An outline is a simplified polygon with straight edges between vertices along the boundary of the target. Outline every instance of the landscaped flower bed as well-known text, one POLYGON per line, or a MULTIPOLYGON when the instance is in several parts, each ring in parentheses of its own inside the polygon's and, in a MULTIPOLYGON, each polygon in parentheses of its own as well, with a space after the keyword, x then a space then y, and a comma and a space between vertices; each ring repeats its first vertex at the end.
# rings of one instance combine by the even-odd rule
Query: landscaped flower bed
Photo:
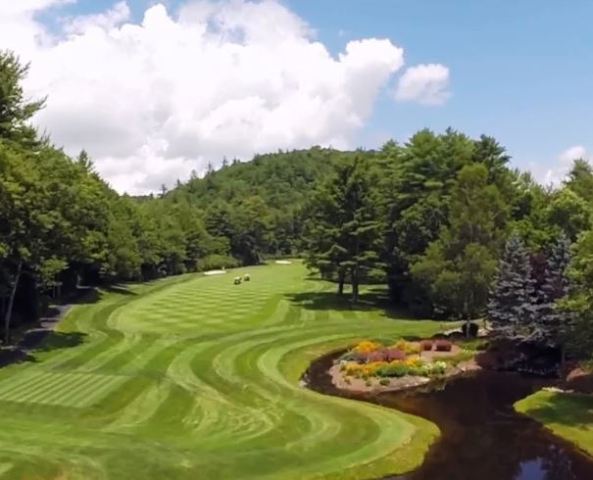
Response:
MULTIPOLYGON (((340 364, 340 369, 347 376, 366 379, 370 377, 402 377, 407 375, 431 377, 444 374, 447 366, 446 362, 439 360, 423 359, 420 353, 429 351, 426 343, 422 344, 400 340, 394 344, 387 346, 377 342, 365 341, 361 342, 341 357, 340 364)), ((435 348, 442 346, 435 342, 435 348)))
POLYGON ((440 339, 415 342, 399 340, 392 344, 385 344, 373 341, 362 341, 342 355, 330 371, 335 383, 338 387, 358 390, 373 387, 388 389, 397 389, 420 385, 436 378, 447 376, 464 371, 473 367, 472 352, 464 350, 447 340, 440 339))

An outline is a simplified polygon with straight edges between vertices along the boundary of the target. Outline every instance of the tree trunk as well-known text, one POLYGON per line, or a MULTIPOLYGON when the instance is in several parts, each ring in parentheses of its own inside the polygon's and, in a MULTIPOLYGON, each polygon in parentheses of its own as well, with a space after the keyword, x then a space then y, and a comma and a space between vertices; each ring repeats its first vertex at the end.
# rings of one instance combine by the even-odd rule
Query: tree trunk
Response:
POLYGON ((344 272, 340 272, 338 275, 338 293, 341 297, 343 295, 345 278, 345 274, 344 272))
POLYGON ((8 344, 10 339, 10 326, 15 297, 22 270, 22 261, 19 261, 17 268, 17 270, 11 291, 8 305, 7 309, 5 313, 4 322, 4 340, 5 344, 8 344))
POLYGON ((352 271, 351 275, 352 285, 352 297, 353 303, 357 303, 359 298, 359 284, 358 269, 355 267, 352 271))

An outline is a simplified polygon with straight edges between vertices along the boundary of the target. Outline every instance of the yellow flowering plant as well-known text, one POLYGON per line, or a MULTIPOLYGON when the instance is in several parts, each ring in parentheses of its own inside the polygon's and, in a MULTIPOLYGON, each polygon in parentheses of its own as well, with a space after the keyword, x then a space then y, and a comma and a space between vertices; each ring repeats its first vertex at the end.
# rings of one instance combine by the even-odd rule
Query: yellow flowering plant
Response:
POLYGON ((368 341, 363 341, 357 344, 353 349, 354 352, 359 353, 367 353, 379 350, 383 347, 380 343, 366 340, 368 341))

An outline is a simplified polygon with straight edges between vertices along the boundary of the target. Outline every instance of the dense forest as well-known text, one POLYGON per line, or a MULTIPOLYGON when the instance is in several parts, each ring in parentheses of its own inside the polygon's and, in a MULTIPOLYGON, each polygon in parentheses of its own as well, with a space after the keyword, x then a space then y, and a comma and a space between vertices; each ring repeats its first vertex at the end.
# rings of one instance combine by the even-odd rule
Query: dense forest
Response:
POLYGON ((402 145, 390 140, 379 150, 345 152, 317 147, 304 150, 259 155, 246 163, 224 160, 221 169, 208 171, 157 195, 138 198, 118 194, 98 175, 87 152, 71 158, 28 123, 44 102, 26 100, 20 83, 28 71, 11 52, 0 53, 0 312, 4 322, 4 341, 9 341, 11 327, 38 319, 51 299, 70 296, 78 286, 149 280, 159 277, 216 268, 255 264, 276 256, 303 256, 309 266, 335 282, 337 291, 358 301, 360 283, 387 284, 393 302, 421 316, 473 319, 485 316, 509 334, 587 348, 593 339, 591 311, 593 304, 593 169, 585 160, 577 160, 561 188, 543 187, 530 174, 513 169, 504 147, 492 137, 471 138, 452 129, 439 134, 423 129, 402 145))

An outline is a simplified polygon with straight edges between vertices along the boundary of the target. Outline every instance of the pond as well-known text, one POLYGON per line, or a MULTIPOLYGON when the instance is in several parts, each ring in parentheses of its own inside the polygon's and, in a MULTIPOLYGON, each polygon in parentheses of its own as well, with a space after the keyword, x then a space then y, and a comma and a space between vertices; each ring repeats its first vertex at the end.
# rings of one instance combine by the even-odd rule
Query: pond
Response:
POLYGON ((568 443, 548 432, 536 422, 514 411, 513 404, 549 383, 543 380, 524 377, 515 373, 487 371, 483 370, 420 389, 372 394, 344 392, 335 388, 327 371, 338 354, 334 353, 319 359, 311 365, 305 376, 309 387, 322 393, 372 402, 429 419, 438 425, 442 435, 431 448, 424 462, 418 469, 405 475, 386 477, 395 480, 584 480, 593 479, 593 461, 568 443))

